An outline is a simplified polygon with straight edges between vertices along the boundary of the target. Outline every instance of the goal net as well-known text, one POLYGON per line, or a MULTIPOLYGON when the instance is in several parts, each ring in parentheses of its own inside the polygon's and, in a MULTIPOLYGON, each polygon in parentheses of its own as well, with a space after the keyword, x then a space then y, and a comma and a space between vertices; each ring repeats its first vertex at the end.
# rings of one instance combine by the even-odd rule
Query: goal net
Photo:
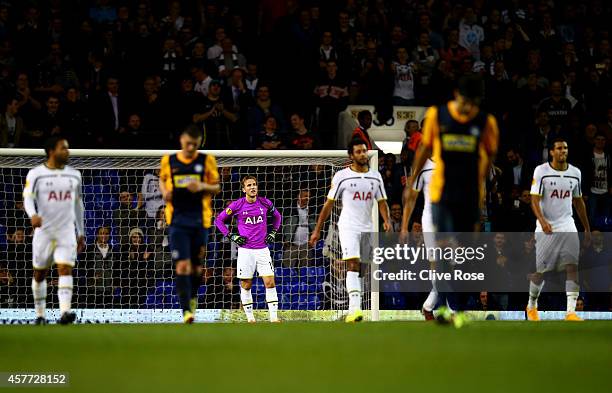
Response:
MULTIPOLYGON (((164 205, 158 187, 158 172, 160 157, 169 151, 117 151, 71 150, 70 165, 82 171, 87 249, 78 258, 74 272, 75 284, 72 306, 93 320, 132 321, 163 321, 159 316, 167 313, 169 321, 178 316, 179 305, 173 278, 173 266, 168 243, 167 228, 162 214, 164 205)), ((218 214, 230 202, 241 197, 240 180, 244 175, 254 175, 258 179, 260 195, 270 198, 283 216, 280 236, 271 248, 279 296, 279 306, 285 319, 315 319, 332 320, 341 318, 348 306, 344 280, 347 267, 341 258, 336 225, 341 206, 337 203, 316 247, 311 249, 306 243, 326 197, 333 173, 349 164, 345 151, 276 152, 210 151, 217 159, 221 181, 221 192, 213 198, 214 215, 218 214), (297 204, 308 206, 306 217, 297 204)), ((0 320, 14 315, 25 318, 33 307, 30 285, 32 276, 31 227, 23 208, 22 192, 28 170, 44 162, 44 152, 37 150, 0 150, 0 185, 3 197, 0 201, 0 246, 3 250, 0 262, 0 320)), ((204 266, 198 300, 200 313, 212 320, 228 320, 241 319, 239 288, 236 276, 236 246, 223 237, 212 225, 207 250, 201 255, 204 266)), ((263 281, 255 279, 252 290, 256 309, 267 310, 263 281)), ((49 276, 48 309, 58 309, 56 273, 53 268, 49 276)), ((368 274, 364 274, 364 309, 368 309, 371 303, 368 274)))

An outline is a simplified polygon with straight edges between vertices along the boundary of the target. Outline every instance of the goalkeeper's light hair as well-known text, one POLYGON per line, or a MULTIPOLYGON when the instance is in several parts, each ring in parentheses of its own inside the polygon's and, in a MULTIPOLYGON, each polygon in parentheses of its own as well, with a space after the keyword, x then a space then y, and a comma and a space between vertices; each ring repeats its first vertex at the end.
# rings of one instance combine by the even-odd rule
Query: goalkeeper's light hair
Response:
POLYGON ((258 183, 256 177, 251 175, 245 175, 241 180, 240 185, 241 183, 241 188, 244 189, 246 181, 250 180, 254 180, 256 183, 256 184, 258 183))

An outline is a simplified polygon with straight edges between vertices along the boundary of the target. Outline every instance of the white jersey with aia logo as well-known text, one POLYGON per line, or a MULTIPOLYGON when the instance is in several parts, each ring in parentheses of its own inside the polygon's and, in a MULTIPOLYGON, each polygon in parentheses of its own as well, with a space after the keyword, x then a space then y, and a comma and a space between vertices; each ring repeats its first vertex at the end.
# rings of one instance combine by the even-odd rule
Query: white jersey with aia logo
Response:
MULTIPOLYGON (((531 194, 540 196, 540 208, 545 219, 549 222, 552 227, 553 232, 577 232, 572 213, 572 204, 573 198, 582 196, 581 191, 581 173, 579 169, 569 164, 567 169, 564 171, 555 170, 548 162, 535 168, 531 189, 531 194)), ((536 232, 542 232, 541 224, 537 222, 536 232)))
POLYGON ((78 234, 83 235, 83 207, 81 197, 82 178, 80 171, 66 165, 63 169, 51 169, 44 165, 39 165, 28 172, 23 193, 25 209, 29 217, 36 215, 42 217, 42 227, 35 229, 32 243, 33 249, 33 263, 35 269, 46 269, 52 261, 73 266, 76 259, 76 243, 75 224, 78 234))
POLYGON ((81 173, 77 170, 67 165, 62 169, 51 169, 43 164, 32 169, 28 172, 24 189, 24 203, 27 205, 29 201, 35 201, 35 214, 41 217, 43 221, 41 229, 44 231, 64 231, 71 230, 74 234, 76 217, 75 212, 75 205, 81 198, 81 188, 82 182, 81 173))
POLYGON ((370 169, 366 173, 356 172, 348 167, 337 172, 333 177, 331 188, 328 194, 328 199, 335 200, 341 199, 342 205, 342 209, 338 223, 339 229, 357 232, 372 232, 377 231, 377 228, 373 228, 372 215, 372 210, 374 203, 387 198, 382 177, 378 171, 370 169))

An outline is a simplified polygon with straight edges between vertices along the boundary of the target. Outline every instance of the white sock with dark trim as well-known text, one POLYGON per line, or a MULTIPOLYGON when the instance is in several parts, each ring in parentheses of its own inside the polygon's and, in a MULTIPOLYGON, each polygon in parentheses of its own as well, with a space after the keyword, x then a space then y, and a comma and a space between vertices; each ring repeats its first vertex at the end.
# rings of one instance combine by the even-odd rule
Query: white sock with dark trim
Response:
POLYGON ((530 281, 529 291, 529 295, 528 308, 532 309, 538 307, 538 299, 545 282, 543 281, 538 285, 530 281))
POLYGON ((362 298, 361 289, 361 279, 359 276, 359 272, 347 271, 346 276, 346 287, 349 298, 349 314, 355 311, 361 309, 361 302, 362 298))
POLYGON ((272 288, 266 288, 266 300, 269 310, 269 317, 270 321, 278 321, 278 298, 277 291, 275 287, 272 288))
POLYGON ((567 313, 574 313, 575 311, 577 300, 579 296, 579 285, 575 281, 571 280, 566 280, 566 285, 567 307, 567 313))
POLYGON ((253 321, 255 320, 253 312, 253 301, 252 296, 251 289, 245 289, 241 287, 240 290, 240 296, 244 312, 245 312, 248 321, 253 321))
POLYGON ((60 309, 60 313, 63 314, 71 311, 71 302, 73 291, 73 276, 71 275, 68 276, 64 275, 59 277, 58 282, 58 294, 60 309))
POLYGON ((34 300, 35 312, 37 317, 45 317, 46 306, 47 290, 47 280, 45 279, 40 282, 36 281, 33 277, 31 286, 34 300))

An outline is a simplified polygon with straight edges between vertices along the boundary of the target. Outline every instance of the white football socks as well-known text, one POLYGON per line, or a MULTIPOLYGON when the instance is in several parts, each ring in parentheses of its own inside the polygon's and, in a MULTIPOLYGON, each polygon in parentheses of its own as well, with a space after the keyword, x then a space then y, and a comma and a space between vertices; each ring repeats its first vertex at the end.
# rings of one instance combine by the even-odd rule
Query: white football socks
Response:
POLYGON ((352 313, 357 310, 361 310, 361 302, 362 298, 361 289, 361 279, 359 276, 359 272, 347 271, 346 276, 346 288, 349 298, 349 313, 352 313))
POLYGON ((58 296, 60 308, 60 313, 63 314, 71 311, 71 302, 73 291, 73 275, 67 276, 63 276, 59 276, 58 285, 58 296))
POLYGON ((246 315, 248 322, 255 321, 255 319, 253 313, 253 302, 251 290, 249 288, 248 290, 241 287, 240 288, 240 296, 243 307, 243 309, 246 315))
POLYGON ((269 318, 271 322, 278 321, 278 298, 277 291, 275 287, 271 288, 266 288, 266 301, 268 306, 269 312, 269 318))
POLYGON ((33 277, 31 286, 34 300, 35 310, 36 316, 44 318, 46 309, 47 287, 47 281, 45 278, 42 282, 37 282, 33 277))
POLYGON ((544 285, 545 281, 542 281, 542 283, 538 285, 537 285, 531 281, 530 282, 529 291, 529 295, 528 308, 532 309, 538 307, 538 298, 544 285))
POLYGON ((429 294, 423 305, 423 309, 424 309, 429 312, 431 312, 435 307, 437 302, 438 294, 437 290, 436 289, 432 289, 429 294))
POLYGON ((574 313, 575 311, 578 295, 579 297, 579 285, 575 281, 571 280, 566 280, 566 284, 567 306, 567 313, 574 313))

